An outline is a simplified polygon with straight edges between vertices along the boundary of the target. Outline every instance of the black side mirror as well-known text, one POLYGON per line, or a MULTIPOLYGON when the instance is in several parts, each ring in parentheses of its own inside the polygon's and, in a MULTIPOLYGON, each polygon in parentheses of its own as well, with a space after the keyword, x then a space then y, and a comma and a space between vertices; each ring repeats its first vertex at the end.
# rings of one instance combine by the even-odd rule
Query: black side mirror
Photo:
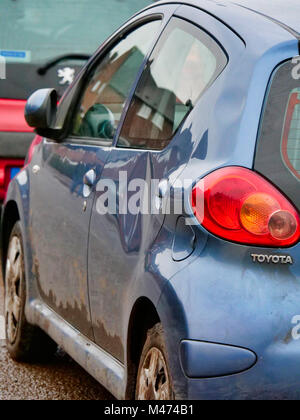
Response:
POLYGON ((55 89, 40 89, 33 93, 29 98, 26 104, 25 109, 25 118, 28 125, 37 129, 37 131, 40 129, 45 130, 52 129, 56 119, 58 97, 57 93, 55 89))

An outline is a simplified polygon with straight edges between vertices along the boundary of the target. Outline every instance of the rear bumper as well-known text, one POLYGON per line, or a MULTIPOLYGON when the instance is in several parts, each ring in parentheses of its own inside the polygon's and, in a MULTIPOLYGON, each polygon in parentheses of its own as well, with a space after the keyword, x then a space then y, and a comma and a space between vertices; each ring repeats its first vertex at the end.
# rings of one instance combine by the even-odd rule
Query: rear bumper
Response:
MULTIPOLYGON (((226 243, 214 238, 209 238, 204 249, 195 250, 193 256, 181 263, 178 270, 166 284, 158 305, 158 311, 164 327, 175 392, 179 399, 300 399, 300 340, 295 340, 292 333, 295 327, 294 320, 296 316, 300 316, 300 273, 299 244, 286 250, 255 248, 226 243), (182 358, 181 340, 202 343, 220 343, 225 346, 251 350, 258 358, 251 368, 250 361, 240 368, 242 360, 238 361, 233 353, 222 356, 223 349, 205 349, 202 344, 197 344, 196 349, 188 349, 185 362, 182 358), (264 264, 254 263, 251 257, 252 253, 267 255, 290 255, 295 264, 264 264)), ((170 273, 175 264, 173 261, 168 268, 170 273)))
POLYGON ((256 364, 250 369, 242 373, 234 375, 208 379, 187 379, 188 383, 187 390, 188 398, 194 400, 202 399, 211 400, 219 399, 238 400, 256 399, 263 400, 285 399, 300 400, 300 341, 293 341, 288 344, 284 343, 279 343, 269 348, 263 356, 259 358, 256 364))

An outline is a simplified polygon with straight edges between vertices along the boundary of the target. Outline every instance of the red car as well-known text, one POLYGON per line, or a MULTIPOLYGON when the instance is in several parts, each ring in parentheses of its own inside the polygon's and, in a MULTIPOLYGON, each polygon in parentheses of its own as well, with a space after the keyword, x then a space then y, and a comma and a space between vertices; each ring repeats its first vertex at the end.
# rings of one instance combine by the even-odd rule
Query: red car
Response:
POLYGON ((27 98, 37 89, 50 86, 56 89, 60 97, 65 89, 73 80, 81 67, 99 45, 119 26, 136 11, 152 2, 152 0, 133 0, 121 2, 117 0, 88 0, 81 2, 74 0, 61 1, 57 0, 20 0, 16 1, 8 0, 2 0, 0 4, 1 25, 0 30, 0 179, 0 204, 3 202, 9 182, 24 164, 24 159, 34 136, 33 131, 26 123, 24 117, 24 109, 27 98))

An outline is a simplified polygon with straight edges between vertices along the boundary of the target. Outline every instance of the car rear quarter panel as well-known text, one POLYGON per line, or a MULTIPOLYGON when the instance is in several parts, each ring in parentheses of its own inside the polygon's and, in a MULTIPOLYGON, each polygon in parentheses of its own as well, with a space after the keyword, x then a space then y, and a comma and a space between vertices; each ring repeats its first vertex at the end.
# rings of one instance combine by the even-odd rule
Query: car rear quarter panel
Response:
POLYGON ((182 265, 182 270, 176 273, 166 285, 161 297, 158 307, 167 335, 168 347, 173 350, 169 352, 179 391, 194 397, 213 398, 220 396, 224 398, 258 398, 299 397, 299 367, 300 342, 293 338, 292 331, 295 326, 292 319, 300 313, 300 277, 299 244, 290 249, 268 249, 249 247, 226 242, 202 233, 197 238, 197 247, 193 256, 182 265), (257 355, 258 360, 256 366, 247 373, 232 376, 224 380, 203 380, 189 391, 183 389, 184 383, 188 387, 188 380, 182 372, 178 355, 179 345, 182 339, 186 339, 231 345, 249 349, 257 355), (295 264, 254 263, 251 254, 274 255, 291 255, 295 264))
MULTIPOLYGON (((171 260, 171 240, 165 244, 165 255, 170 254, 160 266, 162 275, 168 278, 157 307, 167 334, 167 343, 178 395, 188 395, 192 398, 215 398, 219 395, 225 398, 296 396, 299 385, 297 368, 294 373, 292 367, 296 353, 300 351, 299 343, 291 338, 292 319, 299 311, 300 286, 299 257, 299 244, 291 249, 264 249, 233 244, 211 236, 200 226, 194 227, 197 237, 197 245, 193 254, 183 262, 177 263, 171 260), (236 375, 223 379, 195 381, 186 378, 180 366, 179 347, 181 339, 205 341, 243 347, 254 351, 258 357, 258 363, 250 372, 248 377, 236 375), (250 254, 277 255, 292 255, 295 265, 254 264, 250 254), (289 383, 284 376, 290 375, 289 383)), ((195 145, 189 162, 178 176, 177 180, 191 179, 193 183, 215 169, 226 166, 243 166, 252 169, 261 113, 269 81, 272 73, 279 63, 298 54, 298 42, 287 33, 277 45, 264 43, 247 45, 244 54, 230 58, 228 67, 216 82, 208 103, 205 96, 193 111, 200 116, 190 121, 190 137, 201 139, 195 145), (206 116, 204 124, 201 114, 206 116)), ((167 216, 161 236, 167 235, 175 224, 172 216, 167 216)))

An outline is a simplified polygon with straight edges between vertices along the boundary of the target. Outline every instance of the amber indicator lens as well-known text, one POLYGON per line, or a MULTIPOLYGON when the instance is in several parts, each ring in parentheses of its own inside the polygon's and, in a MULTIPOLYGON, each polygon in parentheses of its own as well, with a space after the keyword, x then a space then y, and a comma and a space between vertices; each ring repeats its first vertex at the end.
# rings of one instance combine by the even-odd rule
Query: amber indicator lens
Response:
POLYGON ((251 233, 258 235, 264 235, 268 233, 268 225, 271 214, 280 209, 280 205, 274 198, 267 194, 261 193, 256 193, 249 196, 244 202, 241 209, 240 217, 243 227, 251 233))

